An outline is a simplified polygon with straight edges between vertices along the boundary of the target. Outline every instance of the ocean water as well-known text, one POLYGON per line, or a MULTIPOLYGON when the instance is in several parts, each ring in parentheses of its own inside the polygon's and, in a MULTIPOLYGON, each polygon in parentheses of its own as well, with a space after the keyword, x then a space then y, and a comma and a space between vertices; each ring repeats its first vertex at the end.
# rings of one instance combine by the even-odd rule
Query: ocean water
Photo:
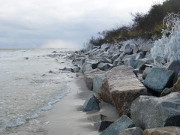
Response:
POLYGON ((65 57, 70 53, 66 50, 61 49, 55 50, 57 53, 53 52, 53 49, 16 49, 14 50, 0 50, 0 133, 3 133, 7 128, 19 126, 25 124, 27 120, 38 117, 41 111, 43 111, 51 109, 53 104, 58 101, 70 92, 70 87, 69 89, 68 84, 75 76, 75 74, 68 72, 63 72, 61 69, 65 67, 71 66, 71 61, 65 57))

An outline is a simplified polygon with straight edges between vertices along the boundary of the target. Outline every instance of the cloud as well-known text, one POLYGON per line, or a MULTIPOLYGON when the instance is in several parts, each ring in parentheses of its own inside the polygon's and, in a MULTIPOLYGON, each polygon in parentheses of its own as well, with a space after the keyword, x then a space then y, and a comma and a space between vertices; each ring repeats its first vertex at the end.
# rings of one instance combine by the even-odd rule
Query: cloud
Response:
POLYGON ((22 47, 20 48, 40 47, 45 44, 50 44, 49 41, 62 41, 62 44, 67 44, 74 43, 70 46, 76 46, 82 44, 87 41, 90 37, 98 32, 115 27, 120 25, 127 24, 131 21, 132 17, 130 14, 132 12, 147 12, 150 7, 154 2, 150 0, 111 0, 60 0, 0 0, 0 38, 0 48, 9 47, 22 47))

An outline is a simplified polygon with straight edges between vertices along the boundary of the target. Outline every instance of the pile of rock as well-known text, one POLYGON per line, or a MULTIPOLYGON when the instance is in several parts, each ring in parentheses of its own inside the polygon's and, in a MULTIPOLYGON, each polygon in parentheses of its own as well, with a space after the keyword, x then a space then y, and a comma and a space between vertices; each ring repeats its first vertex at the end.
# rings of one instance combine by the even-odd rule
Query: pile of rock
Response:
POLYGON ((153 134, 162 135, 180 134, 180 114, 180 75, 180 61, 174 61, 170 63, 159 61, 163 67, 159 67, 155 64, 150 54, 150 47, 127 43, 120 43, 115 45, 105 44, 100 47, 95 47, 88 51, 81 51, 77 52, 72 55, 73 62, 84 75, 87 86, 90 90, 94 91, 94 95, 90 96, 86 101, 83 108, 83 111, 99 111, 100 107, 99 104, 102 100, 115 106, 119 114, 119 119, 112 123, 112 121, 104 121, 100 123, 108 125, 100 135, 155 135, 153 134))

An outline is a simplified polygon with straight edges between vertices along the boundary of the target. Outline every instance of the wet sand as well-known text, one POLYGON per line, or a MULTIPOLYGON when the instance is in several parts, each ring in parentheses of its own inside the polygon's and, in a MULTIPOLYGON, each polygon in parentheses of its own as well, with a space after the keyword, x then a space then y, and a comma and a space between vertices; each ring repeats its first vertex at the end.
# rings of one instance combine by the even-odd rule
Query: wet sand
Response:
POLYGON ((71 88, 71 92, 65 97, 57 103, 55 104, 54 105, 53 109, 48 111, 42 112, 40 116, 38 118, 31 120, 24 125, 19 127, 9 129, 5 134, 14 135, 98 135, 99 133, 96 126, 94 126, 94 123, 99 120, 98 119, 99 114, 103 114, 107 116, 112 117, 113 115, 113 119, 117 119, 118 115, 115 108, 110 105, 105 103, 101 103, 101 111, 97 112, 86 113, 82 111, 82 106, 85 101, 85 99, 93 92, 88 90, 85 84, 84 80, 82 76, 81 76, 77 78, 76 78, 70 82, 69 83, 71 88))

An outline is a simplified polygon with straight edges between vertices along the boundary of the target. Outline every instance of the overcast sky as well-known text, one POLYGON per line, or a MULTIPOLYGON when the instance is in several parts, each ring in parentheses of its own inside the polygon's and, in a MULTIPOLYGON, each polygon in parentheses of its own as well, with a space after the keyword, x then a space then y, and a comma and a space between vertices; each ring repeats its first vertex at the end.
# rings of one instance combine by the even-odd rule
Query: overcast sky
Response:
POLYGON ((126 24, 130 23, 132 18, 131 13, 141 12, 146 13, 154 3, 159 3, 165 0, 0 0, 0 48, 39 48, 43 47, 50 48, 58 48, 66 47, 70 48, 82 47, 83 43, 88 41, 90 37, 97 34, 97 32, 117 27, 126 24))

